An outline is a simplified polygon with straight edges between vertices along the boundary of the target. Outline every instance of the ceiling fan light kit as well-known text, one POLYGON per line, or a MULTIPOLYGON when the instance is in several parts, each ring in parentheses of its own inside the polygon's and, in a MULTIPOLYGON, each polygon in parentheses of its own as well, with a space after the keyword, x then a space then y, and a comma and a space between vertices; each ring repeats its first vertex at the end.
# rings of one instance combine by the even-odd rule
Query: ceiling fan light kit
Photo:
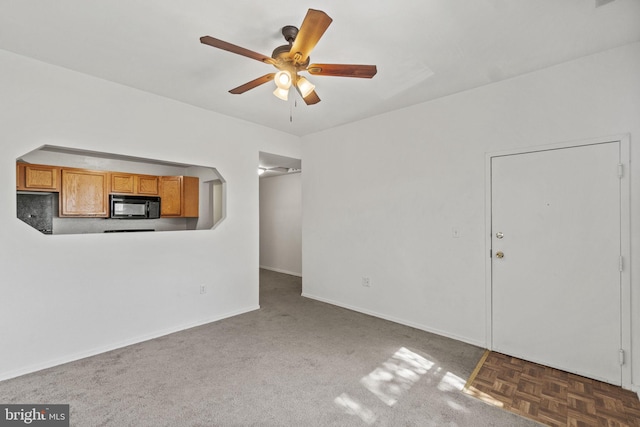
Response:
POLYGON ((277 87, 273 92, 274 96, 284 101, 287 101, 288 99, 288 93, 289 93, 288 89, 277 87))
POLYGON ((276 89, 274 90, 273 94, 280 99, 287 101, 288 99, 288 91, 291 86, 292 82, 292 78, 290 72, 285 70, 281 70, 274 75, 274 81, 276 85, 276 89))
POLYGON ((296 84, 302 97, 305 98, 309 96, 315 89, 315 85, 314 85, 307 80, 307 79, 303 77, 299 77, 297 80, 296 84))
POLYGON ((310 53, 333 20, 324 11, 309 9, 299 29, 293 26, 288 25, 282 28, 282 33, 288 45, 276 47, 270 57, 209 36, 204 36, 200 38, 201 43, 247 57, 276 67, 280 71, 267 74, 228 91, 233 94, 241 94, 274 79, 276 85, 275 96, 286 101, 288 97, 289 89, 293 84, 307 105, 317 104, 320 100, 315 90, 315 85, 311 84, 307 79, 297 74, 305 71, 313 75, 365 78, 372 78, 377 72, 376 65, 332 64, 310 64, 310 53))
POLYGON ((284 70, 277 72, 274 78, 277 87, 283 89, 289 89, 292 83, 292 78, 290 72, 284 70))

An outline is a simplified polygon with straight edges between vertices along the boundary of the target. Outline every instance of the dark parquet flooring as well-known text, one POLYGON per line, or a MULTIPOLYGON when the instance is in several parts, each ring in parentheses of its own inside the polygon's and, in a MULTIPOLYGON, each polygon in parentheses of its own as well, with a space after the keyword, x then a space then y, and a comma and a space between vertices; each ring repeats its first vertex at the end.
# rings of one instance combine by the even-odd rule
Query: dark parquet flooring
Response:
POLYGON ((619 387, 498 353, 487 351, 465 387, 465 392, 486 402, 549 426, 603 426, 640 427, 640 401, 637 394, 619 387))

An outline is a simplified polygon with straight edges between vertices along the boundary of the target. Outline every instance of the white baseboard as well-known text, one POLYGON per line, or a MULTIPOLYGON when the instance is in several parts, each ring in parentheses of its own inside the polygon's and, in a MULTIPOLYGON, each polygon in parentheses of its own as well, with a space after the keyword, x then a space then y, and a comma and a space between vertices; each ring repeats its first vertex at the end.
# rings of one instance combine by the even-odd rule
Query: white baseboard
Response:
POLYGON ((297 272, 287 271, 289 270, 280 269, 272 267, 260 265, 259 268, 267 270, 276 272, 295 276, 300 277, 302 277, 302 274, 297 272))
POLYGON ((358 312, 376 317, 414 328, 445 337, 470 344, 484 349, 487 345, 483 342, 460 336, 436 329, 420 324, 403 319, 398 318, 347 304, 345 304, 325 298, 302 292, 302 296, 308 298, 323 302, 358 312))
POLYGON ((68 355, 8 372, 0 373, 0 381, 6 380, 45 369, 82 359, 135 344, 196 327, 242 314, 259 309, 259 305, 228 313, 188 323, 147 334, 132 338, 119 342, 68 355))

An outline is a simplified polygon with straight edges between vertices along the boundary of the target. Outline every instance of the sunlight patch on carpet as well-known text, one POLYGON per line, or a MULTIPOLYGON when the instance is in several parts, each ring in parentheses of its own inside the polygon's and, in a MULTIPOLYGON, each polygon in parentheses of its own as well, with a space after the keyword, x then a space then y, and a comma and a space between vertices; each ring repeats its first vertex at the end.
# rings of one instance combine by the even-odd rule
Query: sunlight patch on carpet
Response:
POLYGON ((442 378, 437 387, 440 391, 450 392, 453 391, 461 391, 465 385, 465 381, 461 378, 451 372, 447 372, 442 378))
MULTIPOLYGON (((360 380, 360 384, 386 405, 392 407, 422 378, 426 375, 432 380, 438 380, 436 389, 445 396, 449 393, 459 393, 465 387, 465 381, 458 376, 441 368, 432 361, 402 346, 388 359, 375 369, 360 380)), ((335 404, 347 414, 357 416, 366 423, 371 425, 378 419, 374 411, 351 397, 346 392, 333 400, 335 404)), ((467 412, 465 407, 447 398, 447 405, 454 410, 467 412)))
POLYGON ((403 347, 402 347, 389 359, 369 374, 361 379, 361 384, 389 406, 395 405, 402 395, 408 391, 416 382, 434 366, 434 363, 419 355, 403 347))
POLYGON ((334 401, 336 405, 344 410, 347 414, 352 415, 356 415, 363 421, 367 424, 371 425, 376 421, 377 417, 371 410, 354 399, 344 392, 343 394, 336 398, 334 401))

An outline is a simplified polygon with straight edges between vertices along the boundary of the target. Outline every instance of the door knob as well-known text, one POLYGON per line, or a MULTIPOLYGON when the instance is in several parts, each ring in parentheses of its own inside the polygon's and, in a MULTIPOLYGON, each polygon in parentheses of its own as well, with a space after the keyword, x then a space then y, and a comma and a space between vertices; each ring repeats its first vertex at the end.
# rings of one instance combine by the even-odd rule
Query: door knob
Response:
POLYGON ((496 251, 496 258, 502 259, 504 257, 504 253, 502 251, 498 251, 497 253, 496 251))
POLYGON ((501 232, 497 232, 496 234, 496 238, 498 239, 502 239, 504 236, 505 235, 501 232))

